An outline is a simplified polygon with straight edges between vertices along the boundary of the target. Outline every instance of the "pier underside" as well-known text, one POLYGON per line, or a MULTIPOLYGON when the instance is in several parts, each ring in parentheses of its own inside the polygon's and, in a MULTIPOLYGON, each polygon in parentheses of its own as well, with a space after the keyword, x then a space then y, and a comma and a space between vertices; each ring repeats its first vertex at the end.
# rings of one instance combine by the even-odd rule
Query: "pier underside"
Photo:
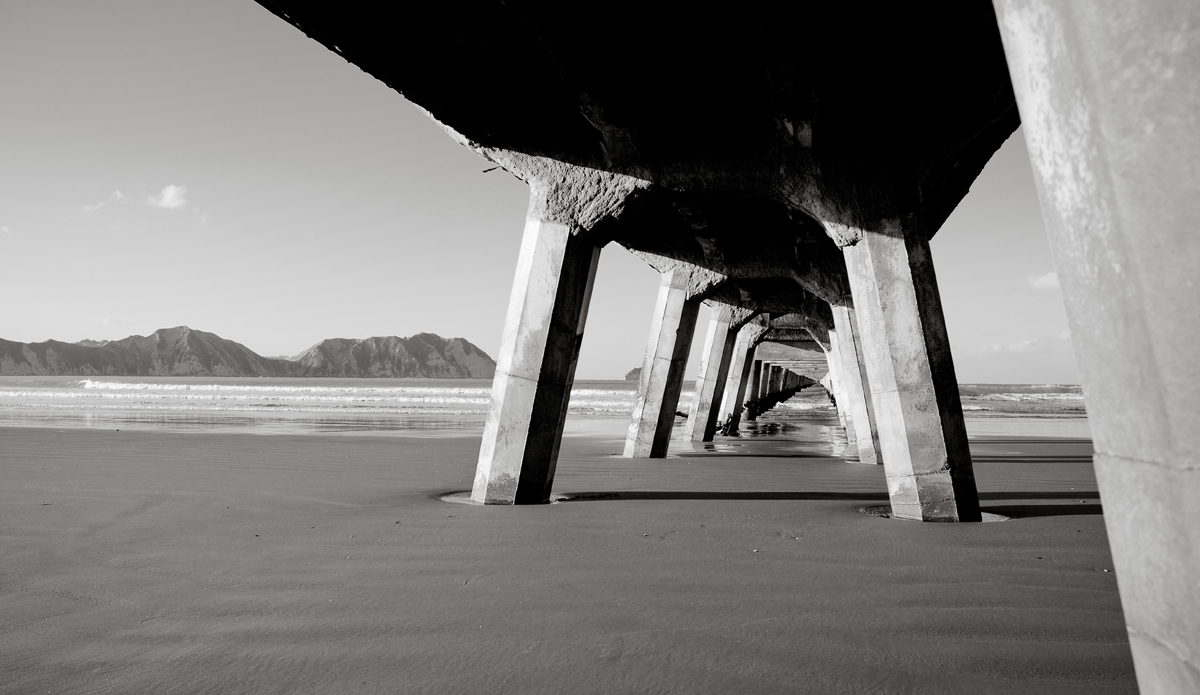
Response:
POLYGON ((1179 0, 1128 7, 1112 0, 1006 0, 935 3, 793 3, 760 11, 694 6, 660 21, 638 3, 607 3, 588 19, 564 3, 475 0, 430 4, 394 20, 377 14, 373 3, 259 0, 268 9, 427 110, 460 143, 530 184, 531 204, 472 496, 493 505, 547 502, 600 247, 616 241, 664 274, 625 455, 663 457, 701 302, 714 308, 687 428, 691 439, 706 440, 757 410, 746 406, 802 385, 799 365, 760 356, 762 344, 796 342, 801 330, 824 355, 826 383, 860 462, 882 464, 894 517, 931 521, 979 521, 979 504, 929 242, 992 155, 1019 124, 1019 104, 1081 363, 1097 447, 1097 466, 1139 677, 1144 692, 1194 692, 1200 688, 1200 604, 1193 583, 1200 561, 1194 500, 1200 493, 1200 402, 1192 392, 1200 379, 1193 346, 1200 333, 1197 286, 1200 158, 1200 5, 1179 0))

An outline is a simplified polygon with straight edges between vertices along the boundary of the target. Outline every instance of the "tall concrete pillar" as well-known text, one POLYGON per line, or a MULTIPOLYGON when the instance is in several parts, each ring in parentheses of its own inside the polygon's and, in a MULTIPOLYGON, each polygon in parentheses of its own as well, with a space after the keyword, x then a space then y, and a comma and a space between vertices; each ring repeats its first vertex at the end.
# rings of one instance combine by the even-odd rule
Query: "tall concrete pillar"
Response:
POLYGON ((758 399, 764 399, 769 395, 772 371, 773 368, 770 362, 764 360, 761 367, 760 388, 758 395, 758 399))
POLYGON ((995 0, 995 7, 1081 372, 1095 448, 1094 461, 1139 688, 1143 695, 1200 692, 1200 413, 1198 344, 1200 339, 1200 123, 1200 5, 1193 0, 1168 0, 1130 5, 1112 0, 995 0))
POLYGON ((856 432, 853 425, 852 414, 849 408, 850 398, 847 392, 847 377, 842 364, 842 351, 840 343, 841 337, 836 330, 830 330, 830 350, 828 354, 833 369, 836 373, 836 383, 835 397, 841 423, 850 444, 856 444, 856 432))
MULTIPOLYGON (((926 231, 914 216, 907 216, 903 227, 898 219, 885 219, 874 230, 864 230, 858 243, 844 247, 856 318, 851 324, 860 332, 854 346, 862 348, 893 513, 898 518, 938 521, 980 521, 979 504, 958 389, 926 231)), ((849 360, 843 359, 843 366, 850 370, 849 360)))
POLYGON ((745 323, 757 313, 724 305, 715 306, 708 329, 700 370, 696 383, 694 399, 686 426, 689 438, 694 441, 712 441, 719 415, 719 407, 722 400, 738 332, 745 323))
POLYGON ((649 343, 643 359, 637 397, 624 449, 624 456, 661 458, 666 455, 678 407, 678 403, 695 329, 700 303, 699 298, 689 298, 688 284, 680 271, 670 270, 663 273, 652 321, 649 343))
MULTIPOLYGON (((762 360, 751 360, 751 379, 747 395, 749 399, 754 399, 758 398, 761 386, 762 360)), ((748 411, 746 415, 747 421, 756 421, 756 416, 753 411, 748 411)))
POLYGON ((532 218, 526 224, 497 365, 472 494, 474 501, 491 504, 533 504, 547 502, 549 496, 600 250, 586 235, 576 233, 569 225, 532 218))
POLYGON ((882 464, 880 453, 880 440, 869 383, 860 346, 859 328, 853 309, 845 306, 832 306, 841 359, 840 363, 845 379, 846 406, 850 416, 850 424, 854 429, 854 439, 861 464, 882 464))
POLYGON ((829 389, 833 397, 836 412, 839 420, 839 424, 843 429, 847 429, 847 417, 845 413, 842 393, 843 387, 839 361, 836 356, 838 348, 838 337, 836 331, 831 329, 829 333, 829 347, 825 349, 825 353, 828 371, 829 389))
POLYGON ((730 368, 722 410, 726 426, 725 431, 730 434, 736 434, 739 426, 748 392, 748 386, 752 378, 752 373, 755 362, 754 355, 761 338, 768 331, 768 326, 751 322, 744 326, 739 333, 733 362, 730 368))
POLYGON ((783 383, 784 369, 782 366, 772 365, 771 370, 771 375, 768 390, 768 396, 777 394, 783 390, 783 383))

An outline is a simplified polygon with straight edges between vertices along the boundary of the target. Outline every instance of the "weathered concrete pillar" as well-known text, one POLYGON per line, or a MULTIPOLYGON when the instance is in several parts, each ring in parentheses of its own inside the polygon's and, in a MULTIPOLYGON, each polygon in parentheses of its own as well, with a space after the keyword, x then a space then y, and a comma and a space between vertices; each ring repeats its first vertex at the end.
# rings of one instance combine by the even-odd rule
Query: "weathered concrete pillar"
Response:
POLYGON ((688 281, 679 270, 664 271, 653 316, 649 343, 643 360, 636 402, 624 449, 624 456, 661 458, 666 455, 678 406, 679 398, 694 334, 700 303, 699 298, 689 298, 688 281))
MULTIPOLYGON (((856 318, 849 324, 859 332, 854 345, 861 348, 864 359, 893 513, 898 518, 938 521, 979 521, 980 511, 955 374, 926 233, 915 216, 907 216, 904 228, 898 219, 883 220, 875 230, 864 230, 858 243, 844 247, 856 318)), ((848 359, 842 359, 847 372, 852 369, 848 359)))
POLYGON ((566 224, 530 219, 526 224, 495 375, 472 494, 475 501, 492 504, 535 504, 548 500, 600 250, 595 243, 566 224))
POLYGON ((752 322, 746 324, 739 332, 734 354, 729 371, 721 412, 721 419, 726 423, 725 430, 728 434, 736 434, 739 426, 754 363, 754 354, 761 337, 768 331, 768 326, 752 322))
POLYGON ((879 432, 875 416, 868 376, 864 365, 858 326, 853 309, 846 306, 832 306, 841 360, 841 365, 845 379, 846 406, 850 414, 850 423, 854 430, 854 439, 861 464, 881 464, 879 432))
POLYGON ((850 398, 847 392, 847 377, 842 364, 842 349, 840 343, 841 337, 836 330, 830 330, 830 350, 828 354, 833 370, 836 374, 836 384, 835 397, 841 423, 847 437, 848 443, 856 445, 856 432, 853 425, 852 414, 849 407, 850 398))
MULTIPOLYGON (((761 387, 762 360, 751 360, 751 380, 747 396, 750 398, 758 398, 761 387)), ((748 411, 746 415, 747 421, 756 421, 756 416, 754 411, 748 411)))
POLYGON ((696 381, 695 394, 686 427, 690 439, 694 441, 712 441, 719 415, 719 406, 722 400, 738 332, 757 312, 724 305, 714 306, 707 334, 699 374, 696 381))
POLYGON ((844 387, 840 367, 840 361, 837 355, 838 347, 838 336, 836 330, 830 329, 829 334, 829 347, 824 350, 829 371, 828 376, 830 387, 830 391, 833 397, 840 426, 847 430, 848 421, 845 409, 843 391, 844 387))
POLYGON ((758 399, 763 399, 769 396, 772 371, 773 368, 770 362, 764 360, 762 363, 760 381, 760 390, 758 394, 758 399))
POLYGON ((771 375, 768 390, 768 396, 776 394, 783 390, 783 384, 784 368, 776 365, 772 365, 771 370, 771 375))
POLYGON ((1139 688, 1143 695, 1200 692, 1200 413, 1198 344, 1200 339, 1200 122, 1200 5, 1193 0, 1165 0, 1131 5, 1110 0, 995 0, 996 10, 1081 372, 1095 448, 1094 461, 1139 688))

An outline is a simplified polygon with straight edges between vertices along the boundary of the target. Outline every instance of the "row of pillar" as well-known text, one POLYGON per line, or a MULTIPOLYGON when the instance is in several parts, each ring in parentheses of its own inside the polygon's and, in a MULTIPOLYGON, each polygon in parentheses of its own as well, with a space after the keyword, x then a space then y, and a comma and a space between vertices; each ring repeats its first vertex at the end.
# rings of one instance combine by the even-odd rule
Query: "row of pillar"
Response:
MULTIPOLYGON (((1195 692, 1200 680, 1200 607, 1195 586, 1199 542, 1193 501, 1200 492, 1198 405, 1195 355, 1197 284, 1190 280, 1200 257, 1197 237, 1200 130, 1195 127, 1200 63, 1195 35, 1200 13, 1192 0, 1164 0, 1135 7, 1112 0, 993 0, 1005 49, 1084 380, 1096 448, 1095 463, 1140 685, 1144 692, 1195 692)), ((980 512, 952 360, 928 245, 928 232, 913 214, 857 221, 833 207, 820 221, 843 248, 852 292, 829 349, 839 413, 865 460, 867 446, 884 467, 894 516, 901 518, 977 521, 980 512)), ((590 235, 598 220, 621 209, 617 175, 592 174, 599 184, 560 193, 561 165, 535 183, 472 496, 481 503, 537 503, 548 499, 600 243, 590 235)), ((662 455, 678 396, 674 363, 686 356, 698 302, 686 293, 661 298, 656 320, 674 326, 674 337, 649 351, 643 376, 668 382, 639 394, 638 417, 631 427, 632 455, 662 455)), ((729 369, 728 361, 707 357, 705 376, 709 403, 729 369)), ((709 427, 698 415, 691 428, 709 427)))
MULTIPOLYGON (((833 308, 834 323, 828 351, 839 414, 862 462, 884 464, 895 517, 935 520, 979 520, 979 511, 962 413, 927 241, 922 229, 907 234, 901 221, 892 220, 844 248, 852 296, 833 308)), ((560 222, 531 219, 526 226, 472 496, 481 503, 540 503, 548 501, 601 243, 585 231, 560 222)), ((674 270, 663 274, 624 454, 631 457, 663 457, 667 451, 702 295, 674 270)), ((752 352, 767 328, 754 309, 717 304, 710 322, 686 430, 692 440, 711 441, 720 422, 738 418, 755 374, 752 352)), ((783 369, 757 375, 758 395, 783 391, 783 369)))

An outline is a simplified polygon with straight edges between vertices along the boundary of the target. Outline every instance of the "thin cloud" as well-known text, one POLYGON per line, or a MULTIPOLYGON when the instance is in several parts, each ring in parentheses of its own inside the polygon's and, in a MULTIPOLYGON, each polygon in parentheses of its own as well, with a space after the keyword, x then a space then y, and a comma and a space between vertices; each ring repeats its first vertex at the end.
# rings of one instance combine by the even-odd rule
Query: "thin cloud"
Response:
POLYGON ((95 204, 86 204, 82 206, 82 210, 86 213, 92 213, 97 211, 104 207, 107 203, 120 202, 129 202, 129 197, 123 194, 118 190, 114 190, 106 200, 95 204))
POLYGON ((1059 279, 1056 272, 1051 272, 1044 275, 1038 276, 1031 275, 1027 278, 1029 286, 1036 290, 1043 291, 1057 291, 1060 287, 1059 279))
POLYGON ((147 196, 146 200, 146 204, 150 206, 167 209, 176 209, 181 207, 186 204, 186 200, 184 196, 186 192, 186 186, 167 185, 162 190, 158 197, 147 196))
POLYGON ((13 234, 15 230, 13 230, 7 226, 0 226, 0 233, 6 234, 13 234))

